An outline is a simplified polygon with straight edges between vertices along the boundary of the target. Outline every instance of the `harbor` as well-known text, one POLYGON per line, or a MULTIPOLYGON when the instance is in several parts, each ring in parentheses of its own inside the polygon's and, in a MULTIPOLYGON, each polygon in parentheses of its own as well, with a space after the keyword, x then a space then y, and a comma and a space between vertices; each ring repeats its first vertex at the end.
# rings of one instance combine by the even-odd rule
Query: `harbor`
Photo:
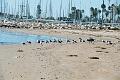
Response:
POLYGON ((0 80, 120 80, 120 23, 120 0, 0 0, 0 80))

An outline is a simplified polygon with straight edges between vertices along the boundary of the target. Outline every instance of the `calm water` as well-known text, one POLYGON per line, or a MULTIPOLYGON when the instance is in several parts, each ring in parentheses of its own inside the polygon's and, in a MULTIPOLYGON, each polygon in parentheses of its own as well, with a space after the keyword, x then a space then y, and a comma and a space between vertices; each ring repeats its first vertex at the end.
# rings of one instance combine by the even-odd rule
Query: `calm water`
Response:
POLYGON ((0 29, 0 44, 21 44, 23 42, 31 41, 32 42, 36 42, 38 40, 50 40, 57 39, 55 40, 62 39, 63 41, 63 38, 51 36, 41 35, 31 35, 23 33, 7 32, 9 31, 7 31, 2 29, 1 31, 0 29))

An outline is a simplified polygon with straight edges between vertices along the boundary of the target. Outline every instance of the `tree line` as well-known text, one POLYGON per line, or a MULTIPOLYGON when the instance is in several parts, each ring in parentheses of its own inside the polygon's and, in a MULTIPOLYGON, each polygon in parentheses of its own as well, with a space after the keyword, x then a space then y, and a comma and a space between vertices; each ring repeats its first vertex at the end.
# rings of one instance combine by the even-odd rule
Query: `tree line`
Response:
POLYGON ((106 6, 104 3, 104 1, 102 5, 101 3, 101 9, 100 9, 93 7, 90 8, 90 16, 87 16, 83 17, 84 13, 85 10, 81 10, 76 8, 77 7, 72 7, 71 9, 71 13, 69 13, 68 18, 73 20, 86 22, 90 22, 105 23, 120 23, 120 4, 117 5, 113 4, 112 4, 107 7, 106 6))

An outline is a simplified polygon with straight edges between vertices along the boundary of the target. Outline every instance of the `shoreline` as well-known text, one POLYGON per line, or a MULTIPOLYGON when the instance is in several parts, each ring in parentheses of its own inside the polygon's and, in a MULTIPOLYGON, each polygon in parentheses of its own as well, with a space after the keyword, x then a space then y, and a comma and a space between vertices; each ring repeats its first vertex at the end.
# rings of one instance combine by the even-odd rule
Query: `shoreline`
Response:
POLYGON ((37 43, 35 43, 24 45, 20 44, 14 45, 10 45, 0 46, 0 54, 1 54, 0 58, 1 62, 0 61, 1 66, 1 70, 3 71, 4 80, 8 80, 10 79, 14 80, 18 79, 23 80, 34 80, 32 79, 41 80, 69 80, 96 80, 100 79, 105 80, 118 80, 120 79, 119 74, 120 76, 120 62, 119 64, 120 57, 119 52, 120 54, 120 43, 117 41, 120 41, 118 38, 120 38, 120 32, 112 31, 96 31, 76 30, 58 30, 60 29, 54 30, 55 29, 49 30, 37 30, 17 29, 8 29, 9 31, 16 32, 24 32, 30 34, 34 34, 41 35, 46 34, 55 36, 55 35, 64 37, 76 40, 79 43, 63 43, 61 44, 57 43, 53 43, 45 44, 41 45, 37 43), (79 37, 80 37, 85 40, 90 37, 92 37, 96 39, 97 40, 93 43, 85 42, 79 42, 79 37), (109 40, 113 42, 115 44, 109 45, 106 43, 101 42, 101 40, 109 40))

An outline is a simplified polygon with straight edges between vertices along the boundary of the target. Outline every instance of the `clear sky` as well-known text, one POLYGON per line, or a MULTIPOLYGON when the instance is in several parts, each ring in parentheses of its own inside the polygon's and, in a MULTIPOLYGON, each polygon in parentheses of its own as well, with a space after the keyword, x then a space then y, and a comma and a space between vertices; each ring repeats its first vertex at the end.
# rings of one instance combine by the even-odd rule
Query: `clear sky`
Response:
MULTIPOLYGON (((85 10, 85 15, 89 15, 90 11, 90 8, 91 6, 102 9, 99 7, 101 7, 102 1, 103 0, 72 0, 73 2, 73 6, 77 6, 75 7, 83 9, 85 10)), ((52 6, 53 14, 54 16, 58 16, 60 12, 60 6, 61 0, 57 0, 52 0, 52 6)), ((18 10, 18 3, 21 3, 22 0, 5 0, 8 1, 8 6, 14 7, 10 9, 10 12, 13 8, 14 12, 17 12, 18 10), (17 4, 16 11, 14 10, 15 8, 15 1, 17 4)), ((28 0, 30 5, 30 7, 31 15, 35 15, 36 13, 36 7, 40 0, 28 0)), ((48 10, 49 8, 49 6, 50 0, 41 0, 42 2, 42 15, 44 15, 46 10, 46 3, 48 6, 48 10)), ((69 0, 62 0, 63 2, 62 3, 63 7, 62 5, 62 10, 63 12, 63 8, 65 13, 67 16, 68 10, 68 8, 69 0)), ((111 4, 116 3, 116 1, 119 3, 117 4, 120 4, 120 0, 116 0, 111 0, 111 4)), ((105 4, 108 5, 108 1, 110 0, 105 0, 105 4)), ((49 15, 49 10, 46 11, 48 11, 47 15, 49 15)))

